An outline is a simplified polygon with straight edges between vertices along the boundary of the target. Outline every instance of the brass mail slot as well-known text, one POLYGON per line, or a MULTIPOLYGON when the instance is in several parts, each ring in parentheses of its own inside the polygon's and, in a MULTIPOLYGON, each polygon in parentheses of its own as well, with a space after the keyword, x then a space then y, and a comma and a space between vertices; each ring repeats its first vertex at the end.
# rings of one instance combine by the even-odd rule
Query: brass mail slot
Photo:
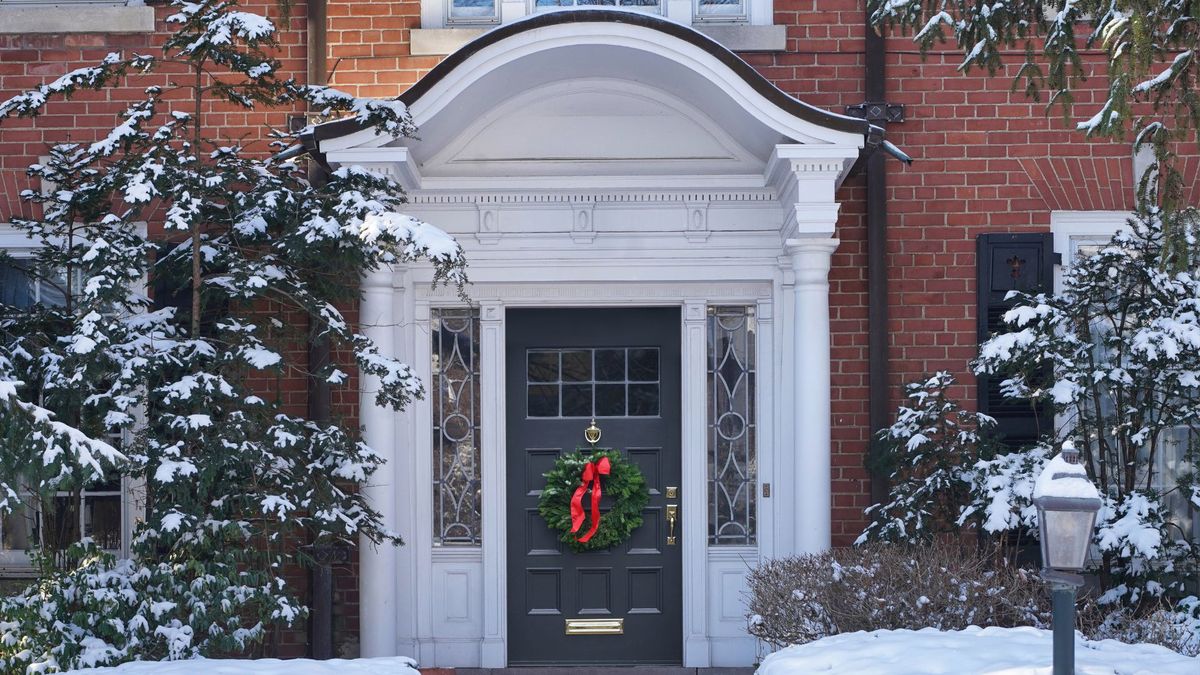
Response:
POLYGON ((565 619, 565 635, 623 635, 623 618, 617 619, 565 619))

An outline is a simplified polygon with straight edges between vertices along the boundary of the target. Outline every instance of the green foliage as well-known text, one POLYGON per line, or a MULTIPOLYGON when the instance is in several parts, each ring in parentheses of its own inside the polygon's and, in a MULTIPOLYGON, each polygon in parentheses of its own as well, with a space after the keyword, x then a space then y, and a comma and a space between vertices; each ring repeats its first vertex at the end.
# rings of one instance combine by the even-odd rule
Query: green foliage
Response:
POLYGON ((1002 0, 869 0, 873 25, 912 32, 923 54, 944 42, 951 31, 955 46, 965 54, 959 70, 979 68, 994 76, 1016 52, 1023 58, 1014 83, 1036 101, 1048 94, 1048 109, 1058 103, 1065 120, 1076 116, 1073 96, 1089 73, 1090 61, 1081 52, 1098 47, 1103 53, 1100 76, 1106 79, 1106 97, 1075 126, 1088 135, 1130 139, 1138 149, 1152 149, 1158 167, 1142 178, 1139 190, 1144 206, 1160 205, 1168 237, 1163 263, 1179 270, 1186 241, 1175 215, 1187 205, 1183 200, 1194 177, 1182 175, 1176 155, 1179 142, 1194 143, 1200 126, 1200 97, 1195 89, 1200 72, 1200 26, 1197 21, 1198 9, 1195 0, 1002 0))
POLYGON ((550 528, 561 533, 560 540, 575 552, 605 550, 624 542, 643 522, 642 512, 648 500, 648 489, 645 480, 637 466, 627 460, 619 450, 609 449, 589 453, 577 452, 560 456, 554 467, 544 475, 546 483, 539 499, 538 511, 550 528), (588 490, 583 496, 583 506, 587 518, 578 532, 571 532, 572 525, 570 507, 572 497, 582 482, 581 477, 587 463, 598 461, 606 456, 611 464, 611 474, 600 478, 604 505, 610 505, 607 511, 602 512, 599 528, 590 540, 581 543, 576 539, 590 528, 592 491, 588 490))
POLYGON ((956 382, 951 374, 941 371, 923 381, 909 384, 904 389, 912 407, 900 407, 896 422, 890 427, 879 431, 876 438, 891 462, 889 502, 870 506, 866 512, 872 519, 856 542, 879 541, 914 543, 929 541, 941 533, 957 529, 966 522, 961 518, 962 505, 970 501, 970 477, 978 460, 989 459, 995 450, 994 420, 986 415, 964 410, 947 395, 956 382))
POLYGON ((278 593, 269 575, 255 569, 242 569, 237 553, 231 550, 222 560, 191 560, 176 556, 154 563, 118 558, 87 541, 73 544, 53 560, 43 555, 36 557, 44 572, 42 578, 16 596, 0 599, 0 674, 19 675, 124 661, 135 656, 142 660, 190 659, 204 652, 237 652, 263 637, 265 624, 279 621, 282 614, 301 614, 303 608, 270 602, 278 593))
POLYGON ((426 264, 438 282, 465 284, 465 262, 455 241, 436 227, 403 215, 403 190, 387 176, 353 165, 335 169, 320 184, 309 180, 306 164, 277 151, 299 141, 292 133, 264 129, 263 138, 226 139, 205 119, 213 104, 292 111, 309 104, 322 116, 345 116, 382 134, 411 134, 411 118, 399 102, 369 100, 279 77, 273 22, 228 0, 177 1, 162 57, 117 54, 0 103, 0 119, 38 116, 52 99, 66 99, 83 90, 135 86, 142 75, 152 74, 143 99, 128 106, 108 136, 94 143, 64 143, 49 148, 49 161, 29 167, 29 177, 54 183, 56 190, 22 193, 32 217, 3 217, 29 236, 33 246, 30 273, 61 285, 62 302, 0 308, 0 518, 21 510, 46 523, 61 503, 78 505, 85 489, 120 475, 137 488, 140 516, 126 561, 96 550, 75 524, 55 538, 41 527, 41 576, 27 592, 0 602, 0 673, 46 672, 139 659, 182 658, 250 649, 273 626, 289 625, 306 614, 284 572, 305 561, 303 543, 401 543, 356 485, 369 480, 382 461, 343 420, 315 420, 296 413, 279 385, 286 378, 311 378, 345 390, 353 380, 341 368, 357 367, 381 406, 399 410, 424 390, 411 368, 378 349, 339 309, 357 302, 361 276, 390 264, 426 264), (352 362, 310 369, 303 345, 321 340, 352 362), (148 237, 146 221, 164 232, 148 237))

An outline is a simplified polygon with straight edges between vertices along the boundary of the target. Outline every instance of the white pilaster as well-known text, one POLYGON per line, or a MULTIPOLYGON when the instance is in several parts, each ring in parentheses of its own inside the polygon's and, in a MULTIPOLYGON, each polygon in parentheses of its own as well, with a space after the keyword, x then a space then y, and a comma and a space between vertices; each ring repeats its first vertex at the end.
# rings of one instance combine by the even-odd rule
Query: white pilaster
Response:
MULTIPOLYGON (((360 650, 363 657, 391 656, 397 654, 397 552, 395 547, 388 544, 376 546, 364 537, 360 542, 360 650)), ((375 394, 379 386, 378 378, 364 375, 361 380, 360 421, 364 429, 364 441, 383 459, 383 464, 363 487, 363 493, 369 502, 380 514, 385 528, 398 530, 396 450, 396 421, 394 411, 375 405, 375 394)), ((360 319, 363 333, 374 340, 382 354, 394 355, 396 348, 396 301, 393 286, 393 270, 389 267, 384 267, 364 277, 360 319)))
POLYGON ((796 502, 795 543, 797 553, 817 553, 831 546, 831 404, 829 289, 828 276, 832 254, 839 243, 837 239, 815 237, 786 240, 787 251, 790 256, 795 277, 794 292, 794 329, 795 445, 794 490, 796 502))
POLYGON ((506 518, 505 407, 504 385, 505 373, 504 305, 498 301, 480 302, 480 328, 481 474, 484 499, 482 517, 482 551, 484 575, 483 588, 483 639, 480 656, 481 666, 485 668, 504 668, 507 664, 506 642, 507 626, 506 518))
POLYGON ((707 371, 707 303, 702 299, 683 301, 683 318, 681 387, 682 407, 682 473, 680 501, 681 531, 680 543, 683 548, 683 579, 684 667, 708 667, 711 663, 711 652, 708 634, 707 577, 707 448, 706 393, 707 371))

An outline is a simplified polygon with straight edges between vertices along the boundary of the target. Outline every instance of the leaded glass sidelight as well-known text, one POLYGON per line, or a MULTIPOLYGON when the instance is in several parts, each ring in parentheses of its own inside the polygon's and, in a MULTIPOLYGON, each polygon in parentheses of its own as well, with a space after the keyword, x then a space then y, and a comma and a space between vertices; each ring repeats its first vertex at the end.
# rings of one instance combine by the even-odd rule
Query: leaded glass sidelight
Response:
POLYGON ((756 372, 755 337, 755 308, 751 306, 715 306, 708 309, 708 454, 709 542, 713 545, 753 545, 756 541, 756 511, 755 488, 757 477, 755 399, 756 372))
POLYGON ((479 316, 477 310, 470 308, 444 308, 431 310, 432 357, 431 400, 433 412, 433 524, 435 545, 478 545, 481 540, 480 448, 479 367, 479 316))

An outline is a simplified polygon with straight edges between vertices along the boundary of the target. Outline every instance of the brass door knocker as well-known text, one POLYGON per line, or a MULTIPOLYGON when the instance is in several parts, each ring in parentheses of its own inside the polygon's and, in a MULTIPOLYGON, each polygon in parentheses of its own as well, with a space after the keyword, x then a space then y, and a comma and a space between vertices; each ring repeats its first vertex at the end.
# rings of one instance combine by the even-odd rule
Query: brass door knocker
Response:
POLYGON ((596 421, 593 417, 589 426, 584 431, 584 436, 586 441, 591 444, 594 450, 596 445, 600 440, 602 433, 600 428, 596 425, 596 421))

